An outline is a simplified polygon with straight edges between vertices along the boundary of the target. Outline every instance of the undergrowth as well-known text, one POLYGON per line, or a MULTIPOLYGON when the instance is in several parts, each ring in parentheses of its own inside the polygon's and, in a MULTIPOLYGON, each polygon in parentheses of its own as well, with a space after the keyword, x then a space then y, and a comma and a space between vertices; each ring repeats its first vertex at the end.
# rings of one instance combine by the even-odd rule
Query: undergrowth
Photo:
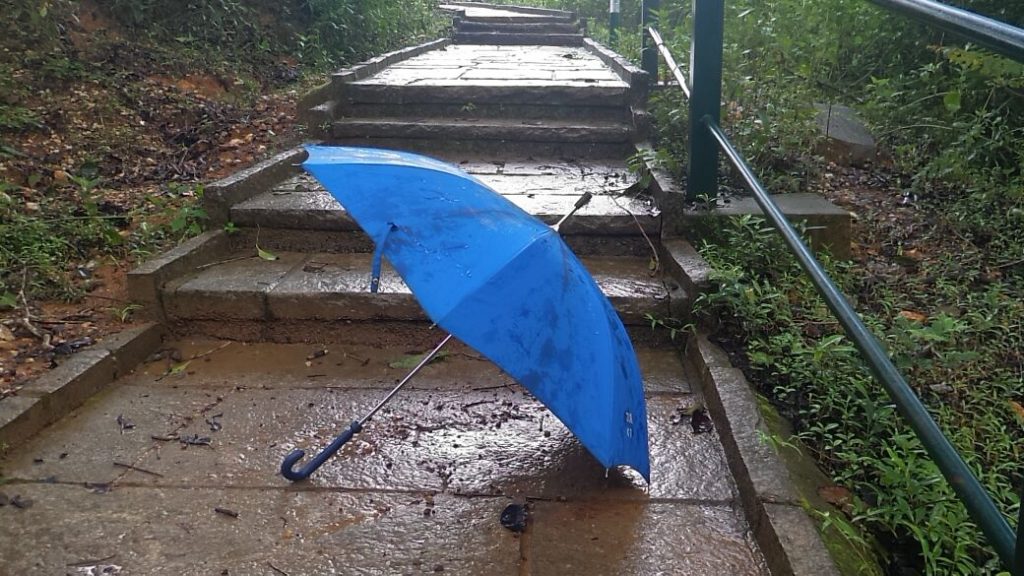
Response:
MULTIPOLYGON (((998 574, 1001 567, 975 524, 879 384, 874 381, 859 356, 775 232, 759 219, 747 217, 733 219, 718 237, 700 250, 712 267, 715 289, 698 299, 698 313, 719 325, 719 335, 744 357, 741 362, 765 395, 786 415, 828 473, 856 496, 851 514, 853 523, 867 529, 890 551, 891 573, 906 574, 919 569, 928 574, 998 574)), ((884 343, 892 359, 1011 522, 1015 523, 1024 476, 1019 465, 1024 438, 1024 356, 1024 285, 982 279, 980 271, 965 287, 962 268, 942 262, 885 286, 869 281, 850 264, 825 259, 826 267, 846 294, 860 295, 853 304, 862 311, 862 319, 884 343), (906 314, 909 306, 922 314, 906 314)))
MULTIPOLYGON (((1024 125, 1024 66, 861 0, 739 0, 726 2, 722 122, 772 193, 813 190, 829 168, 819 153, 820 138, 814 125, 815 103, 851 105, 869 122, 882 151, 874 169, 893 176, 892 194, 909 199, 923 215, 932 236, 923 242, 947 253, 931 255, 917 268, 889 277, 852 264, 828 261, 828 269, 886 345, 895 362, 1014 526, 1019 505, 1024 417, 1024 125)), ((762 390, 795 425, 826 471, 856 496, 851 523, 873 535, 892 575, 998 574, 1002 567, 910 428, 900 417, 774 233, 754 219, 737 220, 701 251, 715 269, 716 290, 699 301, 706 320, 719 319, 721 334, 762 390)), ((652 103, 659 160, 678 177, 685 176, 687 149, 687 109, 679 89, 655 92, 652 103)), ((692 2, 661 2, 658 28, 687 74, 692 28, 692 2)), ((990 0, 965 0, 953 3, 1018 26, 1024 25, 1024 6, 990 0)), ((906 230, 876 230, 867 222, 861 242, 880 242, 899 263, 906 230)), ((578 10, 599 23, 607 20, 606 7, 589 1, 549 0, 533 3, 578 10)), ((625 36, 639 39, 638 13, 624 5, 625 36)), ((722 190, 742 190, 723 165, 722 190)), ((629 45, 622 51, 637 60, 629 45)))

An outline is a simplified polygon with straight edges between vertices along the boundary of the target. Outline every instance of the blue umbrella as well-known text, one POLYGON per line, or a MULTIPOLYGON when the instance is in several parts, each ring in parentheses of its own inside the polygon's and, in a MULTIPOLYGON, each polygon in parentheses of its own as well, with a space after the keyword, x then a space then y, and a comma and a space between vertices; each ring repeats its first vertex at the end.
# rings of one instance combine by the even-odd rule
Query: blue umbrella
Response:
MULTIPOLYGON (((620 319, 590 275, 554 229, 541 222, 457 167, 421 155, 378 149, 310 145, 303 167, 314 175, 376 243, 372 289, 376 288, 381 257, 388 258, 432 320, 502 368, 549 408, 604 467, 630 466, 649 480, 649 459, 646 409, 641 377, 634 350, 620 319)), ((304 479, 362 428, 363 424, 415 373, 415 369, 385 399, 301 470, 293 467, 305 454, 298 449, 285 458, 281 473, 288 479, 304 479)), ((422 360, 422 368, 449 338, 422 360)))

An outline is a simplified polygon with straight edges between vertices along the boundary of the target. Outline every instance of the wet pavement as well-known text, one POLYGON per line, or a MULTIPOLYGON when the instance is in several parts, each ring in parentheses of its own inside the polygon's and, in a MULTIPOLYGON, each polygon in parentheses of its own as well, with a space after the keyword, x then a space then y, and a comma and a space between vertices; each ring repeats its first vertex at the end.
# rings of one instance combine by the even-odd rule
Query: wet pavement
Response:
POLYGON ((418 349, 236 343, 210 340, 169 344, 163 358, 147 363, 0 462, 5 480, 0 492, 32 501, 29 507, 0 506, 0 572, 14 574, 88 574, 89 566, 116 565, 125 574, 386 574, 452 573, 457 574, 765 574, 763 562, 745 523, 716 432, 694 433, 688 413, 702 401, 689 387, 677 350, 644 348, 639 353, 648 399, 652 470, 649 487, 631 470, 604 470, 553 415, 492 364, 460 344, 430 366, 352 441, 309 480, 292 485, 277 473, 282 457, 295 447, 316 450, 377 401, 404 373, 418 349), (501 511, 512 502, 528 503, 529 523, 521 535, 501 527, 501 511))

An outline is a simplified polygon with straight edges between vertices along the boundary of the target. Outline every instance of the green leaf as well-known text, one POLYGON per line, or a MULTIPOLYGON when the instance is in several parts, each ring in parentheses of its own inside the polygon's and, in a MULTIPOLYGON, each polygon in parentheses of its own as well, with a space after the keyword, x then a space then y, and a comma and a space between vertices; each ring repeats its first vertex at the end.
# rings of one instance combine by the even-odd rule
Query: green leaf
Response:
POLYGON ((278 259, 278 256, 272 253, 261 248, 260 248, 257 243, 256 247, 258 255, 261 259, 268 261, 274 261, 278 259))
POLYGON ((190 360, 174 365, 168 370, 167 375, 172 376, 180 374, 186 371, 192 360, 190 360))
POLYGON ((961 95, 959 91, 951 91, 946 93, 943 99, 943 103, 948 111, 954 113, 961 109, 961 95))
POLYGON ((0 293, 0 309, 6 309, 8 308, 12 309, 17 306, 17 295, 10 292, 4 292, 0 293))

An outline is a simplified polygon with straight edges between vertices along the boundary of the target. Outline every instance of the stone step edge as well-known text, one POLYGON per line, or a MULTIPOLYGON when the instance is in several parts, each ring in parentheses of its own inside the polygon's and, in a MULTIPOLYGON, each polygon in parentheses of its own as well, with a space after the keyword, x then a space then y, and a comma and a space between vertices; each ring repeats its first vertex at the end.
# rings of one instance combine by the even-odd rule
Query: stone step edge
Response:
POLYGON ((119 378, 129 373, 160 347, 167 333, 166 326, 154 323, 146 323, 105 338, 95 345, 80 351, 64 359, 57 367, 29 383, 12 395, 0 400, 0 457, 4 456, 11 447, 21 445, 46 427, 58 421, 119 378))
POLYGON ((529 14, 544 15, 559 18, 567 18, 571 19, 576 17, 576 12, 572 11, 548 8, 502 4, 497 4, 478 2, 449 1, 441 3, 462 8, 484 8, 529 14))
MULTIPOLYGON (((369 321, 373 320, 429 322, 416 297, 390 267, 384 271, 381 293, 373 294, 368 291, 371 257, 369 253, 334 254, 310 252, 281 252, 276 254, 278 262, 262 262, 252 246, 246 246, 213 263, 218 267, 200 266, 159 285, 160 317, 167 320, 284 321, 369 321)), ((643 260, 632 257, 581 257, 584 266, 594 271, 595 278, 624 323, 628 325, 648 325, 650 316, 663 317, 670 315, 672 297, 661 278, 643 275, 643 260)))
MULTIPOLYGON (((331 252, 339 253, 348 252, 368 253, 373 250, 371 241, 362 233, 343 233, 338 231, 258 230, 244 228, 237 232, 229 234, 222 229, 208 231, 129 271, 125 278, 130 301, 141 306, 138 317, 150 320, 164 320, 164 287, 182 278, 194 275, 196 271, 213 264, 238 258, 246 250, 251 250, 255 256, 255 244, 262 234, 262 248, 277 252, 304 251, 308 253, 331 252), (308 242, 312 234, 324 245, 314 246, 297 245, 296 242, 308 242), (284 236, 280 242, 276 238, 279 234, 284 236)), ((662 275, 668 297, 665 315, 681 318, 688 314, 692 293, 683 288, 679 281, 667 274, 662 275)), ((619 258, 639 258, 631 253, 612 257, 619 258)), ((577 241, 570 237, 567 241, 571 244, 577 241)), ((629 238, 635 244, 639 239, 629 238)), ((584 260, 592 256, 583 255, 584 260)))
POLYGON ((453 39, 455 44, 482 45, 535 45, 558 46, 582 46, 584 38, 582 33, 547 33, 519 32, 513 33, 505 32, 461 31, 456 32, 453 39))
POLYGON ((446 118, 407 119, 403 118, 343 118, 334 122, 332 129, 332 138, 338 139, 367 137, 388 139, 439 140, 449 144, 455 141, 507 141, 567 143, 628 143, 633 141, 633 127, 625 123, 602 122, 582 123, 559 121, 540 121, 530 124, 484 119, 469 121, 446 118))
POLYGON ((732 366, 726 353, 708 340, 704 333, 689 335, 686 347, 685 362, 694 379, 694 384, 701 388, 709 412, 722 442, 729 468, 736 482, 744 512, 753 530, 753 537, 766 559, 771 574, 799 576, 840 576, 840 572, 822 538, 816 524, 805 510, 805 506, 819 506, 812 502, 821 498, 814 494, 806 494, 796 488, 784 459, 761 438, 776 432, 770 428, 761 412, 755 392, 741 371, 732 366))
POLYGON ((456 22, 455 27, 456 32, 492 32, 515 33, 569 33, 574 34, 582 32, 580 23, 570 22, 501 23, 497 22, 480 22, 469 20, 461 20, 456 22))
MULTIPOLYGON (((222 228, 230 221, 232 207, 271 190, 280 183, 303 172, 301 164, 307 156, 305 149, 300 145, 277 154, 258 163, 207 185, 204 190, 202 205, 207 215, 209 229, 214 230, 222 228)), ((648 168, 655 177, 651 181, 651 189, 654 193, 656 205, 663 215, 663 219, 670 217, 678 217, 683 206, 681 190, 672 182, 667 173, 654 166, 648 168)), ((641 144, 630 148, 637 151, 643 150, 645 145, 641 144)), ((314 141, 308 144, 319 144, 314 141)))

